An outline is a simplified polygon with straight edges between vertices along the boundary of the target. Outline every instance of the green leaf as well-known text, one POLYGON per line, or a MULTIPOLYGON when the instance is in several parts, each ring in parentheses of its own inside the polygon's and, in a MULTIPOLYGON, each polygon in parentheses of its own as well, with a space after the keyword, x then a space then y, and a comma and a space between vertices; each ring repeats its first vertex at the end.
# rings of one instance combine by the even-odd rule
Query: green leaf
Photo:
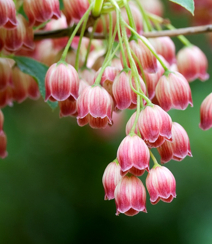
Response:
POLYGON ((64 7, 63 0, 59 0, 60 6, 60 10, 64 9, 64 7))
POLYGON ((170 1, 180 5, 186 9, 190 12, 191 12, 192 15, 194 15, 194 8, 195 10, 194 4, 194 0, 170 0, 170 1))
MULTIPOLYGON (((40 92, 43 97, 44 99, 45 97, 45 76, 48 69, 49 68, 45 65, 33 59, 26 57, 18 56, 14 56, 13 58, 20 70, 25 73, 33 77, 36 81, 38 83, 40 92)), ((52 109, 55 109, 58 105, 58 103, 56 102, 51 102, 49 101, 47 102, 52 109)))

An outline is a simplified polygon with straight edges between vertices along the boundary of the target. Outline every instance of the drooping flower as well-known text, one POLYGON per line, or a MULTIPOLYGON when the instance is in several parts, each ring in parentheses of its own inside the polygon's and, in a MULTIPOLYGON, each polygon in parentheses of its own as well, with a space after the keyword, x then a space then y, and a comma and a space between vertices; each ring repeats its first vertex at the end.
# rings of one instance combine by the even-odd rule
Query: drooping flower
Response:
POLYGON ((99 86, 91 86, 93 87, 88 86, 81 94, 78 99, 77 102, 77 110, 78 112, 77 121, 80 126, 83 126, 89 123, 89 125, 93 128, 105 128, 108 124, 112 124, 112 123, 113 102, 111 97, 109 94, 103 87, 99 86))
POLYGON ((188 104, 193 105, 191 94, 191 90, 189 85, 187 81, 184 76, 177 72, 172 71, 167 74, 165 74, 160 78, 156 87, 156 97, 161 107, 166 111, 170 110, 172 108, 184 110, 187 108, 188 104))
POLYGON ((117 185, 121 179, 122 177, 120 173, 120 165, 115 162, 111 162, 106 168, 103 175, 102 181, 105 193, 105 200, 109 200, 114 199, 114 192, 117 185))
POLYGON ((56 19, 60 18, 60 10, 59 1, 57 0, 25 0, 24 3, 23 8, 24 6, 24 10, 29 20, 30 25, 37 26, 44 22, 48 21, 50 19, 56 19))
POLYGON ((212 126, 212 93, 210 93, 203 101, 200 108, 200 119, 201 121, 199 125, 201 129, 206 130, 210 129, 212 126))
POLYGON ((185 47, 178 52, 177 57, 177 66, 179 71, 189 82, 193 81, 198 78, 203 81, 207 80, 209 78, 209 74, 207 73, 208 63, 207 59, 204 53, 196 46, 192 45, 193 46, 185 47))
POLYGON ((66 63, 67 64, 63 63, 56 64, 55 62, 48 70, 45 79, 45 84, 46 92, 45 101, 49 100, 54 101, 63 101, 70 97, 71 96, 76 100, 78 97, 79 83, 79 79, 77 71, 75 70, 73 66, 66 63))
POLYGON ((161 157, 161 163, 166 163, 172 159, 177 161, 181 161, 182 160, 187 156, 192 156, 190 145, 190 143, 188 135, 183 127, 179 124, 175 122, 173 122, 172 127, 172 141, 165 141, 161 146, 157 148, 159 153, 161 157))
POLYGON ((121 168, 121 172, 123 176, 125 173, 129 172, 137 176, 141 176, 145 171, 145 170, 149 171, 149 165, 150 155, 149 150, 146 144, 145 143, 138 135, 134 134, 133 136, 129 135, 124 138, 121 143, 118 149, 117 154, 117 158, 121 168))
POLYGON ((176 198, 176 182, 174 177, 170 170, 163 166, 158 165, 158 166, 152 168, 149 172, 146 179, 146 185, 150 196, 150 200, 153 205, 158 203, 161 200, 165 202, 169 203, 174 199, 172 198, 176 198))
POLYGON ((3 27, 8 29, 15 28, 17 25, 16 15, 15 2, 14 4, 13 0, 0 0, 0 27, 4 26, 3 27))
POLYGON ((125 175, 119 182, 116 188, 115 189, 115 195, 116 211, 116 215, 118 215, 122 213, 128 216, 133 216, 137 214, 142 211, 146 213, 146 191, 144 186, 140 179, 133 175, 129 176, 125 175))

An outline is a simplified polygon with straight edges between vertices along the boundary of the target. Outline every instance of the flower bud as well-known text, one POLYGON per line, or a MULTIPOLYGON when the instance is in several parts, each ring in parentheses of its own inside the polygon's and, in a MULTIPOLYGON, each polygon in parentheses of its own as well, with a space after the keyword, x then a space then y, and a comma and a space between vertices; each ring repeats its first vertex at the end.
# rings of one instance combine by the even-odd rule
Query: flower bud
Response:
POLYGON ((2 159, 6 157, 7 157, 8 154, 6 150, 7 144, 7 138, 4 132, 2 130, 0 133, 0 158, 2 158, 2 159))
POLYGON ((105 89, 100 86, 93 86, 91 87, 89 86, 82 92, 77 101, 77 109, 78 113, 77 120, 79 126, 83 126, 89 123, 92 128, 104 128, 106 127, 108 123, 112 125, 112 120, 113 104, 111 96, 108 93, 105 89))
MULTIPOLYGON (((133 51, 139 62, 144 70, 145 71, 151 73, 155 73, 157 70, 157 60, 153 54, 151 52, 148 47, 144 44, 142 40, 138 39, 137 41, 133 40, 129 42, 130 47, 132 51, 133 51)), ((154 51, 154 49, 150 43, 146 38, 142 36, 142 38, 154 51)), ((127 61, 128 66, 130 67, 130 64, 125 46, 124 45, 125 50, 124 50, 127 61)), ((138 62, 135 60, 134 60, 138 70, 140 74, 142 73, 139 66, 138 62)), ((121 54, 121 60, 123 65, 123 63, 122 56, 121 54)))
POLYGON ((15 5, 13 1, 14 0, 0 0, 0 27, 3 26, 5 28, 12 29, 10 28, 15 28, 17 24, 16 16, 16 12, 15 5))
POLYGON ((158 54, 162 55, 167 62, 171 65, 176 62, 175 51, 175 45, 171 38, 166 36, 164 37, 153 38, 149 40, 152 45, 155 49, 158 54))
POLYGON ((117 158, 121 168, 122 174, 122 175, 127 173, 128 172, 129 172, 137 176, 141 176, 145 171, 145 170, 149 171, 149 165, 150 155, 149 150, 147 146, 143 140, 137 135, 134 134, 133 136, 129 135, 124 138, 121 143, 118 149, 117 154, 117 158))
POLYGON ((170 170, 163 166, 157 166, 152 168, 149 172, 146 179, 146 186, 150 196, 150 200, 153 205, 158 203, 161 200, 165 202, 169 203, 174 199, 172 198, 176 198, 176 182, 174 177, 170 170))
POLYGON ((200 108, 200 117, 201 121, 199 125, 202 130, 207 130, 211 128, 212 126, 212 93, 210 93, 203 101, 200 108))
POLYGON ((166 111, 170 110, 172 108, 178 109, 185 110, 189 103, 192 107, 193 106, 190 87, 187 81, 180 73, 176 72, 171 72, 167 74, 165 74, 160 78, 158 83, 156 87, 156 97, 161 107, 166 111))
POLYGON ((161 146, 157 148, 159 153, 161 157, 161 163, 166 163, 172 159, 177 161, 181 161, 182 160, 188 155, 188 156, 192 156, 192 155, 190 147, 190 143, 189 138, 184 128, 179 124, 175 122, 173 122, 172 127, 172 141, 165 141, 161 146))
POLYGON ((116 215, 119 215, 119 213, 123 213, 128 216, 133 216, 137 214, 141 211, 145 212, 146 214, 146 191, 144 186, 140 179, 132 175, 133 176, 124 176, 119 182, 115 190, 115 195, 116 211, 116 215))
MULTIPOLYGON (((116 106, 117 109, 123 110, 128 108, 132 109, 136 108, 137 100, 137 94, 131 89, 130 82, 131 76, 131 72, 125 73, 127 72, 122 72, 118 75, 117 75, 115 79, 112 87, 112 91, 116 106)), ((146 92, 146 89, 145 84, 140 76, 140 86, 145 95, 146 92)), ((136 86, 135 81, 133 76, 132 79, 132 84, 135 89, 136 89, 136 86)))
POLYGON ((145 141, 149 141, 147 142, 153 143, 161 136, 165 138, 167 140, 171 140, 172 135, 171 132, 172 126, 172 122, 171 118, 162 108, 157 105, 152 105, 154 106, 146 106, 140 113, 138 121, 138 127, 142 137, 145 141))
POLYGON ((45 22, 50 19, 56 19, 60 18, 60 10, 59 1, 57 0, 25 0, 23 5, 24 9, 25 12, 29 20, 30 25, 37 26, 44 22, 45 22))
POLYGON ((121 179, 122 177, 120 174, 120 165, 115 162, 111 162, 106 168, 103 175, 102 181, 105 193, 105 200, 109 200, 114 199, 114 192, 117 185, 121 179))
POLYGON ((193 81, 198 78, 203 81, 207 80, 209 78, 209 74, 207 73, 208 63, 207 59, 204 53, 196 46, 191 45, 193 46, 185 47, 178 52, 177 57, 177 64, 179 72, 189 81, 193 81))
POLYGON ((54 63, 48 70, 45 79, 45 84, 46 92, 45 101, 49 100, 54 101, 63 101, 70 97, 71 96, 75 99, 77 99, 78 95, 79 85, 79 79, 78 74, 72 65, 61 63, 54 63))

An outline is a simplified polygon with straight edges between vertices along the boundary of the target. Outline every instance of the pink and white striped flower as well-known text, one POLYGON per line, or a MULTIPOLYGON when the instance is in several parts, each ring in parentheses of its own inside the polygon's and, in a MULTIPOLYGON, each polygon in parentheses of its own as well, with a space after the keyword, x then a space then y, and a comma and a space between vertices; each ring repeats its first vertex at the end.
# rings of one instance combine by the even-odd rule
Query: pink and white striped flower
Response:
POLYGON ((3 27, 8 29, 15 28, 17 25, 16 15, 15 2, 14 4, 13 0, 0 0, 0 27, 3 27))
POLYGON ((109 200, 114 199, 114 192, 117 185, 121 179, 122 177, 120 173, 120 165, 115 162, 112 162, 108 164, 104 172, 102 180, 103 185, 105 193, 105 200, 109 200))
POLYGON ((170 170, 163 166, 158 165, 158 166, 152 168, 149 172, 146 179, 146 185, 150 196, 150 200, 153 205, 158 203, 161 200, 165 202, 169 203, 174 199, 172 198, 176 198, 176 182, 174 177, 170 170))
POLYGON ((88 9, 89 7, 89 1, 87 0, 63 0, 63 2, 65 10, 65 14, 68 19, 74 19, 72 20, 76 23, 78 23, 88 9))
POLYGON ((112 123, 113 102, 111 97, 109 94, 103 87, 99 86, 91 86, 93 87, 88 86, 81 94, 78 99, 77 102, 77 109, 78 113, 77 120, 79 126, 83 126, 89 123, 89 125, 93 128, 105 128, 108 124, 112 124, 112 123))
MULTIPOLYGON (((140 69, 139 64, 140 63, 145 72, 153 73, 157 72, 157 60, 155 56, 153 55, 149 49, 143 42, 144 41, 145 42, 154 50, 154 48, 151 44, 146 38, 142 36, 143 41, 138 39, 137 41, 133 40, 129 42, 130 47, 132 51, 133 51, 139 62, 139 63, 134 59, 135 62, 138 70, 141 75, 142 73, 140 69)), ((124 45, 124 50, 128 65, 130 68, 130 64, 125 46, 124 45)), ((123 65, 123 63, 122 56, 121 54, 121 60, 123 65)))
POLYGON ((121 174, 123 175, 129 172, 137 176, 141 176, 145 171, 145 170, 149 171, 149 165, 150 155, 149 150, 146 144, 145 143, 138 135, 134 134, 135 135, 129 135, 124 138, 121 143, 118 149, 117 154, 117 158, 121 168, 121 174))
POLYGON ((212 126, 212 93, 210 93, 203 101, 200 108, 200 119, 201 121, 199 125, 201 129, 206 130, 210 129, 212 126))
POLYGON ((56 19, 60 18, 60 11, 59 0, 24 0, 24 6, 23 4, 24 10, 29 20, 30 25, 37 26, 44 22, 45 22, 50 19, 56 19))
POLYGON ((27 20, 20 14, 16 16, 17 18, 17 27, 13 29, 8 29, 0 28, 0 51, 3 47, 6 51, 10 52, 14 52, 18 50, 22 47, 23 47, 30 50, 34 48, 34 45, 33 40, 34 36, 33 29, 30 27, 29 26, 27 20))
POLYGON ((147 212, 146 207, 146 191, 144 186, 140 179, 132 175, 130 176, 124 176, 119 182, 116 188, 115 189, 115 195, 116 211, 116 215, 118 215, 122 213, 128 216, 133 216, 137 214, 142 211, 146 213, 147 212))
POLYGON ((174 64, 176 62, 175 51, 175 45, 171 38, 166 36, 165 37, 161 37, 155 38, 150 39, 150 43, 152 44, 155 49, 157 53, 164 57, 164 58, 169 64, 170 65, 174 64))
POLYGON ((178 161, 180 161, 184 159, 187 155, 191 157, 192 155, 190 147, 190 143, 189 138, 186 131, 185 130, 181 125, 175 122, 173 122, 172 127, 172 141, 165 141, 161 146, 157 148, 159 153, 161 157, 161 163, 166 163, 172 159, 178 161))
POLYGON ((193 105, 191 94, 191 90, 189 85, 187 81, 184 76, 177 72, 172 71, 167 74, 164 74, 160 79, 156 87, 156 97, 161 107, 166 111, 170 110, 172 108, 184 110, 187 108, 188 104, 193 105))
POLYGON ((78 97, 79 83, 79 79, 78 74, 74 67, 73 66, 66 63, 67 64, 63 63, 56 64, 55 62, 48 70, 45 79, 45 84, 46 92, 45 101, 49 100, 54 101, 63 101, 70 97, 71 96, 76 100, 78 97))
POLYGON ((203 81, 207 80, 209 78, 209 74, 207 73, 208 63, 207 59, 204 53, 196 46, 191 45, 193 46, 185 47, 178 52, 177 57, 177 66, 179 71, 189 82, 193 81, 198 78, 203 81))
MULTIPOLYGON (((129 108, 129 109, 133 109, 136 108, 137 100, 137 95, 131 88, 130 83, 132 80, 132 85, 136 91, 136 86, 134 78, 134 76, 130 82, 131 76, 131 72, 126 73, 126 72, 123 71, 118 75, 116 77, 113 84, 112 89, 113 97, 115 101, 115 105, 117 109, 123 110, 129 108)), ((146 93, 146 87, 144 82, 140 76, 140 86, 145 95, 146 93)))

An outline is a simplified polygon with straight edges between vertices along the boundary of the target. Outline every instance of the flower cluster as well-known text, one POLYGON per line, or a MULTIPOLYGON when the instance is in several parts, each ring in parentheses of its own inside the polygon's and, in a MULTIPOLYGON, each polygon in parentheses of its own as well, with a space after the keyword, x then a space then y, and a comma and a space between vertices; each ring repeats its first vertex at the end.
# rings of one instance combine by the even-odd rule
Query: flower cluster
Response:
MULTIPOLYGON (((204 81, 209 78, 207 71, 208 64, 206 56, 198 47, 193 45, 185 38, 180 37, 185 46, 176 55, 175 44, 169 36, 146 39, 142 34, 161 27, 165 23, 162 18, 163 8, 159 0, 129 2, 112 0, 111 1, 63 0, 64 8, 61 15, 58 0, 26 0, 23 5, 28 21, 21 14, 15 15, 16 10, 13 1, 0 1, 0 32, 0 49, 5 55, 9 53, 31 57, 49 66, 45 78, 45 101, 58 102, 60 110, 60 117, 70 116, 75 117, 79 126, 84 126, 88 124, 95 129, 105 129, 108 125, 113 126, 115 116, 123 110, 130 109, 136 110, 129 119, 126 125, 126 136, 119 145, 117 152, 116 159, 106 167, 102 180, 105 192, 105 199, 115 199, 116 207, 116 214, 123 213, 129 216, 133 216, 141 211, 147 212, 146 206, 146 188, 152 204, 156 204, 160 200, 170 203, 176 196, 176 181, 169 169, 158 163, 151 150, 156 147, 163 165, 171 160, 181 161, 187 156, 192 156, 189 139, 186 131, 179 123, 173 122, 168 112, 171 109, 185 110, 189 105, 193 106, 192 96, 189 83, 197 79, 204 81), (69 39, 65 37, 53 40, 47 39, 34 43, 34 35, 33 26, 48 31, 71 27, 73 31, 69 39), (94 34, 102 35, 108 33, 106 49, 101 41, 93 40, 94 34), (95 19, 103 13, 105 14, 95 22, 94 26, 90 26, 89 18, 95 19), (144 176, 147 171, 146 187, 144 185, 139 177, 144 176), (85 32, 90 36, 89 40, 84 37, 85 32), (152 158, 154 165, 150 166, 150 158, 152 158), (80 29, 80 37, 76 36, 80 29)), ((0 107, 11 105, 13 101, 22 102, 28 97, 36 100, 39 96, 39 90, 36 81, 30 76, 21 72, 14 63, 5 58, 0 58, 0 107)), ((212 127, 212 98, 211 93, 204 101, 201 107, 201 120, 200 127, 205 130, 212 127)), ((4 116, 0 112, 0 157, 6 157, 6 137, 2 129, 4 116)))

